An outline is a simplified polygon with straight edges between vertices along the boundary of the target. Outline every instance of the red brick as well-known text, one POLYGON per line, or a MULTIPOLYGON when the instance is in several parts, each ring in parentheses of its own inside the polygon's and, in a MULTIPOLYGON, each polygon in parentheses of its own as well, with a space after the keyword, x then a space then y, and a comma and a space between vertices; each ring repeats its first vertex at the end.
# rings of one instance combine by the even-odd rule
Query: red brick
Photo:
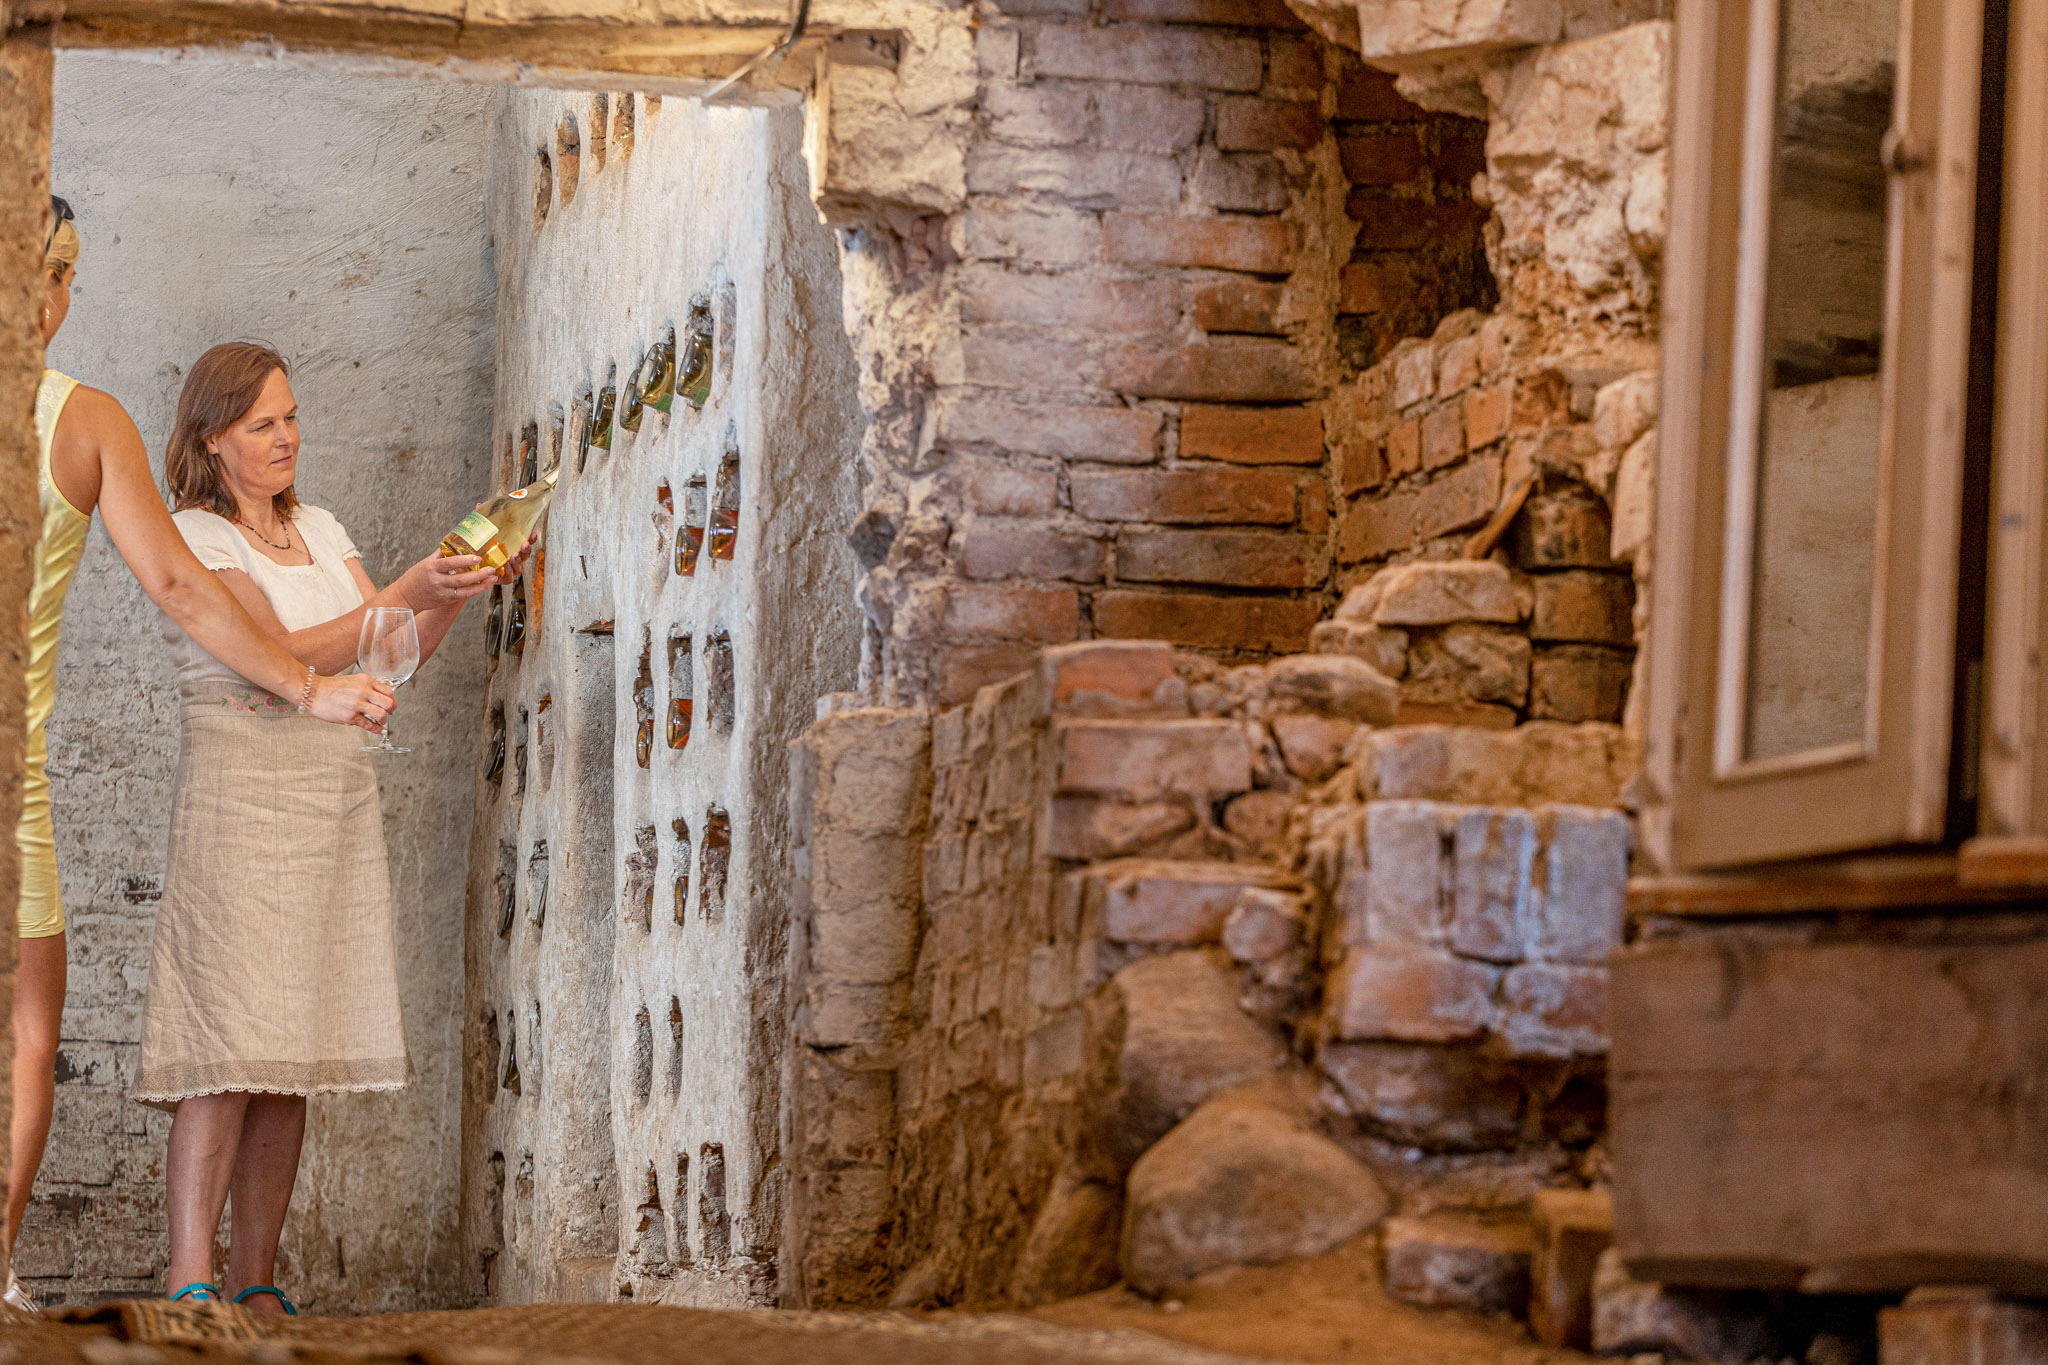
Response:
POLYGON ((1280 0, 1105 0, 1099 15, 1104 22, 1169 23, 1292 30, 1305 27, 1280 0))
MULTIPOLYGON (((1059 646, 1043 651, 1041 664, 1055 710, 1091 705, 1094 698, 1115 698, 1121 712, 1135 704, 1167 704, 1161 689, 1176 677, 1171 647, 1160 641, 1111 641, 1095 640, 1059 646)), ((1185 701, 1182 697, 1177 714, 1185 714, 1185 701)))
POLYGON ((1268 532, 1206 531, 1126 531, 1118 542, 1117 571, 1118 580, 1153 583, 1187 583, 1252 588, 1307 588, 1321 581, 1326 557, 1321 537, 1268 532))
POLYGON ((1330 518, 1330 505, 1328 485, 1318 480, 1305 486, 1302 491, 1302 504, 1298 524, 1301 531, 1314 536, 1322 536, 1328 529, 1330 518))
POLYGON ((940 660, 938 687, 940 705, 951 705, 971 699, 979 688, 1015 675, 1029 667, 1037 647, 1027 643, 975 643, 946 646, 940 660))
POLYGON ((1623 645, 1633 644, 1632 590, 1629 578, 1621 574, 1586 571, 1569 571, 1537 575, 1533 579, 1535 602, 1529 633, 1534 640, 1623 645))
POLYGON ((1408 410, 1434 395, 1436 378, 1436 353, 1427 342, 1411 340, 1402 342, 1388 357, 1392 374, 1392 401, 1397 409, 1408 410))
POLYGON ((1518 431, 1558 426, 1570 422, 1570 383, 1564 375, 1554 370, 1544 370, 1516 381, 1513 387, 1510 422, 1511 430, 1518 431))
POLYGON ((1404 262, 1375 262, 1348 264, 1341 270, 1338 311, 1342 314, 1367 314, 1383 311, 1398 305, 1410 296, 1413 270, 1404 262))
POLYGON ((1235 721, 1192 719, 1188 720, 1065 720, 1056 725, 1060 790, 1115 795, 1130 801, 1148 801, 1171 795, 1218 795, 1247 790, 1251 787, 1250 750, 1243 730, 1235 721))
POLYGON ((1395 90, 1395 75, 1363 64, 1347 54, 1338 89, 1337 117, 1342 120, 1375 122, 1416 121, 1428 117, 1424 110, 1408 101, 1395 90))
POLYGON ((1078 592, 1072 588, 1049 588, 955 585, 948 592, 944 622, 945 633, 955 638, 1017 640, 1054 644, 1074 640, 1078 634, 1079 614, 1078 592))
POLYGON ((1501 975, 1497 969, 1437 951, 1420 948, 1382 951, 1354 948, 1348 951, 1329 984, 1329 1024, 1332 1037, 1348 1040, 1385 1038, 1416 1042, 1450 1042, 1479 1036, 1493 1020, 1492 992, 1501 975))
POLYGON ((1280 149, 1306 150, 1320 143, 1326 131, 1322 115, 1316 103, 1236 98, 1218 100, 1215 142, 1222 151, 1268 151, 1280 149))
POLYGON ((1527 1224, 1460 1214, 1434 1213, 1419 1217, 1389 1217, 1381 1227, 1386 1292, 1395 1299, 1421 1307, 1520 1315, 1526 1306, 1530 1280, 1531 1238, 1527 1224))
POLYGON ((963 243, 967 256, 977 259, 1019 259, 1048 264, 1067 264, 1094 260, 1099 256, 1101 231, 1098 215, 1063 208, 1040 205, 974 205, 961 218, 963 243))
POLYGON ((1097 130, 1089 86, 1056 84, 1022 85, 992 82, 983 89, 982 108, 989 115, 988 130, 996 138, 1031 145, 1079 145, 1093 140, 1097 130))
POLYGON ((1612 536, 1609 516, 1603 502, 1589 493, 1568 492, 1531 496, 1515 522, 1514 561, 1525 568, 1606 568, 1614 566, 1609 552, 1612 536))
POLYGON ((1205 153, 1197 166, 1194 177, 1194 189, 1199 202, 1208 207, 1225 211, 1255 213, 1278 213, 1290 202, 1289 178, 1285 169, 1276 158, 1265 154, 1228 155, 1205 153))
POLYGON ((974 194, 1048 193, 1082 207, 1107 208, 1118 204, 1168 206, 1180 200, 1182 181, 1179 165, 1169 157, 1132 151, 1100 148, 1018 147, 990 141, 973 147, 966 159, 966 186, 974 194))
POLYGON ((1343 520, 1339 536, 1339 560, 1344 563, 1380 558, 1485 519, 1493 510, 1499 498, 1502 463, 1498 455, 1476 457, 1425 487, 1357 502, 1343 520))
POLYGON ((962 377, 969 383, 992 387, 1041 389, 1046 386, 1048 376, 1057 376, 1064 385, 1077 388, 1089 385, 1100 371, 1090 343, 1061 339, 1026 328, 986 328, 968 333, 961 340, 962 377))
POLYGON ((1094 603, 1096 630, 1107 637, 1163 638, 1188 647, 1267 653, 1297 652, 1305 648, 1311 630, 1321 616, 1321 604, 1313 600, 1277 597, 1177 594, 1132 590, 1109 590, 1097 594, 1094 603))
POLYGON ((1388 377, 1384 367, 1377 367, 1361 373, 1348 395, 1355 420, 1369 429, 1382 429, 1392 415, 1388 377))
POLYGON ((1086 877, 1103 910, 1103 935, 1112 941, 1193 946, 1217 941, 1233 907, 1248 887, 1278 891, 1295 889, 1294 884, 1277 872, 1255 863, 1175 861, 1136 858, 1113 861, 1088 870, 1086 877))
POLYGON ((1380 441, 1362 437, 1339 446, 1336 455, 1337 489, 1341 496, 1349 496, 1378 486, 1386 479, 1387 471, 1380 441))
POLYGON ((1077 471, 1070 474, 1069 489, 1072 508, 1077 515, 1095 520, 1171 523, 1213 523, 1292 524, 1296 515, 1296 488, 1294 475, 1281 471, 1216 466, 1147 470, 1077 471))
POLYGON ((1204 343, 1174 347, 1134 344, 1108 347, 1103 358, 1104 386, 1139 397, 1221 402, 1300 402, 1317 396, 1318 383, 1305 367, 1299 353, 1282 342, 1220 337, 1204 343))
POLYGON ((1233 333, 1278 336, 1285 332, 1274 318, 1281 304, 1282 288, 1277 284, 1243 280, 1227 280, 1198 288, 1194 294, 1192 312, 1197 326, 1207 333, 1233 333))
POLYGON ((1630 657, 1623 651, 1588 645, 1562 645, 1537 650, 1532 666, 1529 708, 1530 719, 1549 719, 1575 723, 1591 721, 1615 722, 1621 719, 1633 673, 1630 657))
POLYGON ((1326 45, 1315 37, 1276 37, 1268 40, 1269 57, 1267 78, 1268 88, 1275 87, 1319 92, 1326 81, 1323 56, 1326 45))
POLYGON ((1045 402, 1028 406, 1007 403, 954 401, 940 407, 939 434, 942 440, 958 443, 991 445, 1014 451, 1084 460, 1118 463, 1150 463, 1155 457, 1163 419, 1157 412, 1114 406, 1066 407, 1045 402))
POLYGON ((1421 425, 1419 419, 1410 419, 1395 426, 1387 435, 1384 452, 1386 468, 1389 475, 1396 478, 1419 471, 1421 467, 1421 425))
POLYGON ((1448 342, 1442 347, 1438 361, 1437 395, 1441 398, 1449 398, 1476 383, 1479 377, 1479 342, 1477 336, 1465 336, 1448 342))
POLYGON ((1210 215, 1197 217, 1156 214, 1112 213, 1104 219, 1104 250, 1111 260, 1133 264, 1202 267, 1266 274, 1288 274, 1294 247, 1294 229, 1278 219, 1210 215))
POLYGON ((1479 229, 1487 213, 1469 201, 1455 200, 1433 203, 1419 199, 1386 197, 1373 187, 1354 188, 1346 202, 1346 213, 1361 225, 1353 246, 1363 250, 1411 250, 1428 246, 1437 246, 1479 229))
POLYGON ((1206 102, 1198 96, 1181 95, 1154 88, 1139 86, 1093 86, 1096 137, 1106 145, 1175 153, 1195 146, 1200 140, 1206 117, 1206 102))
POLYGON ((977 519, 960 537, 959 564, 965 577, 982 581, 1018 578, 1096 582, 1102 578, 1106 549, 1103 543, 1085 536, 1025 522, 1007 522, 977 519))
POLYGON ((1510 386, 1503 383, 1469 392, 1464 400, 1467 448, 1478 449, 1506 435, 1509 408, 1510 386))
POLYGON ((1422 419, 1420 429, 1421 458, 1425 469, 1437 469, 1456 461, 1465 453, 1461 405, 1454 403, 1430 413, 1422 419))
POLYGON ((1540 963, 1524 963, 1509 969, 1502 984, 1500 1014, 1496 1027, 1513 1055, 1551 1057, 1603 1055, 1607 1048, 1608 1010, 1608 973, 1606 967, 1540 963))
POLYGON ((1057 507, 1058 479, 1055 469, 1023 466, 999 460, 982 458, 961 461, 961 492, 971 509, 984 515, 1010 517, 1030 517, 1050 515, 1057 507))
POLYGON ((1197 83, 1224 90, 1253 91, 1262 83, 1264 65, 1260 42, 1256 37, 1156 28, 1098 28, 1047 24, 1037 32, 1032 68, 1037 77, 1058 77, 1138 84, 1165 85, 1197 83))
POLYGON ((1182 410, 1179 447, 1182 457, 1212 458, 1239 464, 1320 464, 1324 456, 1322 414, 1308 407, 1252 408, 1190 404, 1182 410))
POLYGON ((1138 332, 1164 330, 1174 325, 1179 315, 1171 280, 1106 280, 1071 274, 1059 275, 1014 272, 993 266, 969 266, 960 271, 962 320, 969 323, 1031 324, 1094 332, 1138 332))
POLYGON ((1338 147, 1343 173, 1351 183, 1381 186, 1401 184, 1417 179, 1429 168, 1417 133, 1404 131, 1399 133, 1352 136, 1339 139, 1338 147))

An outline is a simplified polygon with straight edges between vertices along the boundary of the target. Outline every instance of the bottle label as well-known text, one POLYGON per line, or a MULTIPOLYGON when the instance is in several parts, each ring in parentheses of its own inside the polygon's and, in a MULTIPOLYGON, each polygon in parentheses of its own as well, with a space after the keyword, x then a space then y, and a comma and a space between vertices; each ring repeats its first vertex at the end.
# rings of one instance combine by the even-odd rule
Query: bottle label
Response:
POLYGON ((481 553, 498 533, 498 527, 479 510, 467 514, 457 525, 451 534, 473 548, 476 553, 481 553))

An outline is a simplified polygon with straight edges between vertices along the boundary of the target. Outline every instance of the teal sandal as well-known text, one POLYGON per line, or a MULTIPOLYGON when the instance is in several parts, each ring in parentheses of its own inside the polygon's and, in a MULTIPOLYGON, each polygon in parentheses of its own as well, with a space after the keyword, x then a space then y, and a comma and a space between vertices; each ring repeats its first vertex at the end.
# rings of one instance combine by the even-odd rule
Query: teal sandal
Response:
POLYGON ((192 1282, 170 1296, 171 1301, 181 1301, 193 1296, 195 1302, 219 1302, 221 1298, 221 1291, 216 1285, 205 1282, 192 1282))
POLYGON ((275 1297, 282 1306, 286 1315, 297 1316, 297 1310, 290 1300, 277 1288, 267 1285, 257 1285, 247 1288, 234 1297, 233 1303, 239 1305, 252 1295, 267 1294, 275 1297))

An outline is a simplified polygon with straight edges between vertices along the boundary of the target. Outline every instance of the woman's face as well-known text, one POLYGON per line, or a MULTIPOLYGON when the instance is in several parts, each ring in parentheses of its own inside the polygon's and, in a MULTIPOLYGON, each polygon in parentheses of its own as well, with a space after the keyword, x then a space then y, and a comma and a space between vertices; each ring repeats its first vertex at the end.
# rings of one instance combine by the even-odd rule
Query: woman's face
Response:
POLYGON ((208 442, 208 449, 220 457, 226 481, 237 494, 260 502, 292 486, 300 440, 295 396, 283 371, 272 371, 253 406, 235 424, 208 442))
POLYGON ((56 274, 49 276, 46 298, 41 314, 39 331, 43 345, 47 347, 65 320, 70 305, 72 281, 76 268, 68 265, 56 274))

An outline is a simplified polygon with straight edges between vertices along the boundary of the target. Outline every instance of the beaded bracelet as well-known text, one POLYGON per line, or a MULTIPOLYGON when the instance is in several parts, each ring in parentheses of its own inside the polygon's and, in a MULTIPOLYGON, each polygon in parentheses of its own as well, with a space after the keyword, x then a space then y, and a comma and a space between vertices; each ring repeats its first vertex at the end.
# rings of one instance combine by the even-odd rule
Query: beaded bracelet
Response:
POLYGON ((306 680, 296 709, 298 713, 305 714, 309 711, 315 676, 315 668, 308 664, 306 680))

